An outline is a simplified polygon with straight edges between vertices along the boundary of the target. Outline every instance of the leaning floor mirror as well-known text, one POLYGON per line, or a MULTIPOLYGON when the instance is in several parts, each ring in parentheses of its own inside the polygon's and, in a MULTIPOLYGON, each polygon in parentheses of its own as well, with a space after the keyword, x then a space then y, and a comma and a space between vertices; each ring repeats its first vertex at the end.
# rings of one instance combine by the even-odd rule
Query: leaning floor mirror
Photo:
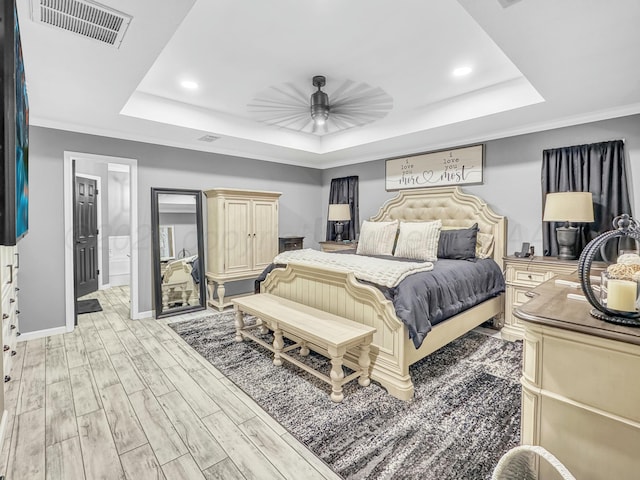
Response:
POLYGON ((156 318, 160 318, 205 309, 206 301, 206 282, 204 278, 204 256, 202 202, 202 191, 177 189, 151 188, 154 289, 154 301, 156 318))

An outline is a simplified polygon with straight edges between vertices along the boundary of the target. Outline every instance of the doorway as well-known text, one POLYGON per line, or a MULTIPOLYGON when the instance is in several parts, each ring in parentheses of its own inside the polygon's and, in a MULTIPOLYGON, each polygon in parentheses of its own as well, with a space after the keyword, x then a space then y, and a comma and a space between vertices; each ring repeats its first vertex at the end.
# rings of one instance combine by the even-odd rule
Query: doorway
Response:
MULTIPOLYGON (((77 186, 74 167, 77 161, 101 166, 118 165, 126 166, 129 173, 129 193, 130 205, 129 214, 130 248, 129 260, 130 284, 130 318, 136 319, 148 316, 140 314, 138 306, 138 266, 137 236, 138 232, 137 219, 137 160, 127 158, 113 157, 74 152, 64 152, 64 219, 66 236, 65 247, 65 296, 66 330, 72 332, 76 321, 76 297, 83 293, 83 287, 76 284, 76 272, 82 269, 84 260, 76 261, 76 235, 74 231, 74 213, 76 206, 74 191, 77 186)), ((96 265, 100 263, 105 267, 105 261, 101 261, 100 248, 96 247, 98 258, 96 265)), ((97 289, 101 288, 101 280, 96 277, 97 289)), ((87 288, 91 289, 95 284, 91 283, 87 288)), ((98 197, 102 188, 98 187, 98 197)), ((99 268, 101 276, 104 268, 99 268)), ((88 177, 80 172, 81 177, 88 177)))

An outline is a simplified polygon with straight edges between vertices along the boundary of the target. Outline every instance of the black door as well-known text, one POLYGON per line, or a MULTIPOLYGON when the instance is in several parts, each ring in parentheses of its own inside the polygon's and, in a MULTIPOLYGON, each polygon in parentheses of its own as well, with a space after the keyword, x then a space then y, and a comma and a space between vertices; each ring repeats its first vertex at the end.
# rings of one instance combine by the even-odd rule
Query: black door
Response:
POLYGON ((75 226, 75 268, 76 298, 81 297, 98 289, 97 240, 98 229, 97 224, 97 211, 96 198, 98 193, 96 189, 96 181, 78 176, 75 176, 75 212, 74 216, 75 226))

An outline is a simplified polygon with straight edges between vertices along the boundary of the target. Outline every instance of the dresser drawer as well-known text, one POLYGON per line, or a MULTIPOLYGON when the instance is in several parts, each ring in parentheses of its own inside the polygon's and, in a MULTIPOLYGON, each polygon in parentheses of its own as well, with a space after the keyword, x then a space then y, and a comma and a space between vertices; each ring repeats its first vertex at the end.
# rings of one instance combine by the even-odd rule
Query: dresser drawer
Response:
POLYGON ((304 237, 279 237, 279 253, 286 251, 298 250, 303 248, 303 243, 304 237))
POLYGON ((532 298, 526 294, 531 291, 531 287, 521 287, 513 286, 513 307, 519 306, 525 303, 532 298))
POLYGON ((513 273, 513 279, 514 283, 527 284, 536 286, 543 282, 547 279, 547 273, 543 272, 530 271, 526 270, 515 270, 513 273))
POLYGON ((10 380, 10 374, 11 370, 12 362, 13 359, 10 351, 5 351, 3 354, 3 377, 5 382, 10 380))

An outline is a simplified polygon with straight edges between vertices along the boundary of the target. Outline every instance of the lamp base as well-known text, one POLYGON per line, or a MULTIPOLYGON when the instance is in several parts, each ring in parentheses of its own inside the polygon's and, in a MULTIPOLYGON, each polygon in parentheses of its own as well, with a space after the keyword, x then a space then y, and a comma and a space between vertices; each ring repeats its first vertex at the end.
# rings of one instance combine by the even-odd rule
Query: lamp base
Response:
POLYGON ((574 227, 564 227, 556 227, 557 239, 559 250, 558 259, 563 260, 573 260, 577 258, 575 250, 575 244, 576 244, 578 228, 574 227))
POLYGON ((336 222, 335 225, 335 231, 336 235, 335 240, 337 242, 341 242, 343 241, 342 236, 344 224, 341 222, 336 222))

